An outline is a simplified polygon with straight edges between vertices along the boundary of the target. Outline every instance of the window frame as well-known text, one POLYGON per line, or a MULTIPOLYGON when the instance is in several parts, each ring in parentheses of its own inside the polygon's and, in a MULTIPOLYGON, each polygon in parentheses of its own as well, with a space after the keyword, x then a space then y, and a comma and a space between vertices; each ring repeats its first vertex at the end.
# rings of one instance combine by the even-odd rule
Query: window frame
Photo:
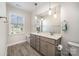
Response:
POLYGON ((25 32, 25 16, 17 13, 10 13, 9 16, 9 34, 11 35, 15 35, 15 34, 11 34, 11 29, 12 31, 11 24, 11 16, 12 14, 18 16, 22 17, 23 19, 23 28, 22 32, 18 33, 16 33, 16 34, 20 34, 25 32))

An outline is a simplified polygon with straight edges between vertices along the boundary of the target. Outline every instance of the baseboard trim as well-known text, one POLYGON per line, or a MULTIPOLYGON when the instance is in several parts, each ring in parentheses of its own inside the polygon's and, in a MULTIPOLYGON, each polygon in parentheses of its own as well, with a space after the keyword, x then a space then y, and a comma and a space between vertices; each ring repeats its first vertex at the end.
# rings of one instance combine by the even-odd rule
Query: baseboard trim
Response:
POLYGON ((10 44, 7 45, 8 47, 11 46, 21 43, 26 42, 28 40, 24 40, 22 41, 21 41, 10 44))

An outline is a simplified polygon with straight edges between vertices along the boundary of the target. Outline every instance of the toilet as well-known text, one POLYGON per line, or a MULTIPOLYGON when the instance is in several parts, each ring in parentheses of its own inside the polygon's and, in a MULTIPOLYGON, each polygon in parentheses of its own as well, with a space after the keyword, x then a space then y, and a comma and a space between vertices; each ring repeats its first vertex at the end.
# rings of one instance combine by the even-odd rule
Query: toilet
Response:
POLYGON ((79 56, 79 43, 72 42, 68 42, 69 49, 69 53, 73 56, 79 56))

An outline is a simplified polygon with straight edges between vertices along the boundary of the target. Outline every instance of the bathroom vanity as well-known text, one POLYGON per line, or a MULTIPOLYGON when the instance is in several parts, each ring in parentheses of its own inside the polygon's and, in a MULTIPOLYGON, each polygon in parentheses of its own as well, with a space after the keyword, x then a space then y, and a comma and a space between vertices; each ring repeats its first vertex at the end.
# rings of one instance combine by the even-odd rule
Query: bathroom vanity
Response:
POLYGON ((48 33, 31 33, 30 36, 30 45, 37 51, 41 54, 47 56, 57 56, 61 55, 61 53, 57 48, 58 45, 61 44, 61 34, 55 34, 51 35, 48 33))

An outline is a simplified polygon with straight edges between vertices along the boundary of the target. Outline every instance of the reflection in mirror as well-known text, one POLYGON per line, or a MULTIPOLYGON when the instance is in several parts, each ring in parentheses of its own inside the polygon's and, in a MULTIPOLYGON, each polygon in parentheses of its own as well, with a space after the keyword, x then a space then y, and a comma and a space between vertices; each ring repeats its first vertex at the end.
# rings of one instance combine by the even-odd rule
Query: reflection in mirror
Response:
POLYGON ((48 15, 48 11, 45 12, 40 14, 39 16, 38 14, 39 21, 40 26, 39 24, 40 27, 40 32, 45 32, 56 33, 60 33, 61 31, 61 27, 60 14, 60 6, 57 6, 52 9, 52 14, 50 15, 48 15))

